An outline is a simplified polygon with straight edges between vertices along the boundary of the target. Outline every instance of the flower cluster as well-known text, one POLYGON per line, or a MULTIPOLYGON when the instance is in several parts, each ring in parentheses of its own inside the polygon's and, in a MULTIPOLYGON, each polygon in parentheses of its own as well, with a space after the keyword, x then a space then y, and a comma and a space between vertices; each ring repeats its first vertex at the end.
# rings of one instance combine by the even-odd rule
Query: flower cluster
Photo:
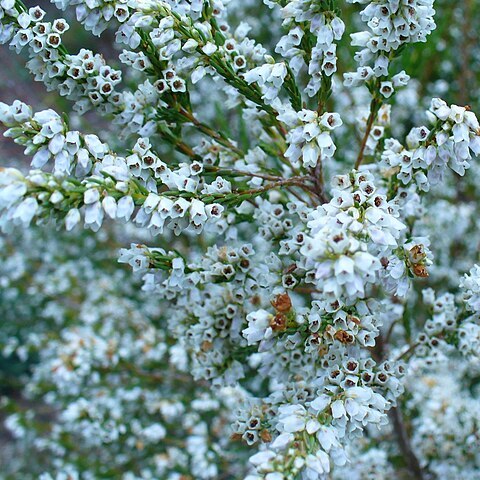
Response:
POLYGON ((335 153, 336 147, 331 137, 330 132, 342 125, 342 121, 340 117, 337 113, 325 113, 319 117, 317 112, 308 110, 302 110, 296 114, 296 121, 292 123, 292 128, 287 138, 289 146, 284 155, 296 165, 301 158, 304 167, 315 167, 322 158, 331 158, 335 153), (296 126, 299 122, 300 126, 296 126))
POLYGON ((385 149, 382 155, 382 159, 388 167, 397 170, 397 177, 404 186, 414 182, 420 191, 428 191, 431 183, 436 184, 442 180, 447 166, 460 175, 465 175, 465 170, 469 168, 472 154, 477 155, 480 151, 480 126, 474 113, 465 108, 454 105, 450 107, 443 101, 439 99, 433 99, 428 113, 435 123, 432 129, 425 127, 414 128, 407 137, 408 148, 404 148, 397 140, 390 139, 385 142, 385 149))
POLYGON ((88 174, 92 168, 92 164, 102 159, 108 151, 107 146, 99 140, 97 136, 92 134, 82 135, 77 131, 70 131, 62 117, 53 110, 45 110, 33 114, 31 108, 22 102, 16 101, 11 105, 0 103, 0 123, 9 128, 4 135, 14 139, 16 143, 25 147, 25 154, 32 156, 31 166, 35 169, 41 169, 53 160, 53 173, 61 175, 73 174, 80 178, 88 174))
POLYGON ((433 0, 416 0, 410 1, 384 0, 372 2, 368 0, 349 0, 350 3, 357 3, 368 4, 361 14, 361 18, 368 25, 369 30, 356 33, 352 35, 352 45, 361 48, 356 54, 355 58, 360 66, 356 73, 346 75, 347 81, 366 82, 373 78, 388 77, 388 71, 390 62, 399 48, 408 43, 425 42, 427 37, 435 28, 433 0))
POLYGON ((335 187, 332 200, 310 214, 308 237, 301 251, 306 259, 306 267, 314 270, 315 286, 331 301, 340 300, 350 303, 367 295, 367 286, 376 283, 378 273, 382 267, 381 255, 389 256, 398 245, 398 241, 405 226, 395 215, 385 196, 377 192, 372 174, 354 171, 349 175, 335 177, 333 181, 335 187))
POLYGON ((125 22, 130 16, 130 12, 129 3, 134 7, 137 2, 131 2, 127 0, 105 0, 88 1, 82 0, 52 0, 59 9, 65 10, 69 7, 75 7, 77 19, 84 25, 86 29, 97 35, 103 32, 111 21, 115 21, 121 23, 125 22))

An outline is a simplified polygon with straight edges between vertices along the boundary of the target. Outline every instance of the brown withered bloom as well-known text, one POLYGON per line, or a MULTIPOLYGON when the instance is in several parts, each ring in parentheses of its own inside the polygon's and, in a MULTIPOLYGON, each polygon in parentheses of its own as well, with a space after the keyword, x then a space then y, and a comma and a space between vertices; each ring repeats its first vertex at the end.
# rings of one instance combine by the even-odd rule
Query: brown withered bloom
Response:
POLYGON ((267 443, 271 442, 272 438, 272 437, 269 431, 265 429, 261 431, 259 436, 263 442, 267 443))
POLYGON ((340 330, 336 332, 334 337, 342 343, 346 344, 348 343, 352 343, 353 339, 353 336, 349 333, 343 330, 340 330))
POLYGON ((284 313, 286 313, 290 311, 292 307, 292 303, 290 298, 287 292, 286 292, 276 296, 274 300, 271 303, 277 312, 284 313))
POLYGON ((413 274, 418 277, 425 278, 426 278, 430 275, 429 274, 425 265, 417 264, 412 267, 413 274))
POLYGON ((253 306, 254 305, 260 305, 261 301, 261 297, 260 299, 259 295, 253 295, 250 300, 253 306))
POLYGON ((213 343, 208 341, 203 341, 201 345, 201 350, 205 352, 206 352, 212 349, 213 345, 213 343))
POLYGON ((419 262, 424 259, 426 255, 425 253, 424 246, 421 244, 417 245, 415 245, 410 249, 410 253, 411 257, 414 262, 419 262))
POLYGON ((297 267, 296 263, 293 263, 286 268, 283 273, 286 274, 290 274, 294 272, 297 268, 297 267))
POLYGON ((357 316, 352 315, 348 315, 347 318, 348 321, 352 321, 355 325, 360 325, 361 321, 360 320, 357 316))
POLYGON ((411 267, 410 268, 413 274, 418 277, 425 278, 429 276, 425 263, 426 257, 425 247, 421 244, 415 245, 409 250, 409 255, 411 263, 411 267))
POLYGON ((285 315, 281 313, 277 313, 270 321, 269 324, 273 331, 282 331, 286 330, 287 323, 287 319, 285 315))

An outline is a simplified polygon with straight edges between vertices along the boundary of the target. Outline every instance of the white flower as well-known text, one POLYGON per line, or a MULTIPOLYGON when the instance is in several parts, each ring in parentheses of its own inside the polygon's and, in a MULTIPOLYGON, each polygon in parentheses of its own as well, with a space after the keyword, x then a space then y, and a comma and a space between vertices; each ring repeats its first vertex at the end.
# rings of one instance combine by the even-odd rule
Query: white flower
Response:
POLYGON ((281 433, 270 445, 270 449, 271 448, 274 450, 284 450, 287 446, 291 444, 294 439, 294 435, 293 434, 288 432, 283 432, 285 433, 281 433))
POLYGON ((242 335, 247 339, 248 345, 252 345, 272 335, 272 330, 270 326, 270 322, 273 317, 270 313, 264 310, 260 310, 250 313, 247 317, 248 327, 242 331, 242 335))
POLYGON ((329 452, 334 447, 339 447, 339 441, 338 441, 335 428, 322 426, 317 432, 316 436, 322 448, 325 452, 329 452))
POLYGON ((463 297, 468 309, 475 312, 480 312, 480 266, 475 265, 471 269, 467 275, 466 273, 460 284, 460 288, 462 289, 463 297))
POLYGON ((192 221, 195 225, 203 225, 208 217, 205 208, 205 204, 199 200, 193 198, 190 204, 190 217, 192 221))
POLYGON ((104 210, 108 217, 112 218, 110 219, 115 219, 117 215, 117 204, 115 200, 112 196, 106 196, 102 201, 102 206, 104 210))
POLYGON ((389 98, 394 92, 393 83, 389 81, 383 81, 385 82, 381 82, 380 88, 380 92, 385 98, 389 98))
POLYGON ((79 222, 81 218, 80 213, 78 209, 70 209, 68 213, 65 218, 65 223, 67 231, 69 231, 73 229, 79 222))
POLYGON ((100 193, 98 189, 92 188, 89 189, 84 192, 84 202, 86 205, 94 203, 98 201, 100 197, 100 193))
POLYGON ((92 203, 87 204, 85 210, 85 224, 90 227, 94 231, 98 231, 102 224, 104 215, 100 200, 92 203))
POLYGON ((310 407, 314 409, 317 412, 323 412, 326 408, 326 407, 330 405, 331 401, 331 397, 327 395, 323 394, 322 394, 310 403, 310 407))
POLYGON ((267 464, 277 456, 274 452, 267 450, 265 450, 257 453, 249 458, 249 462, 258 467, 259 466, 267 464))
POLYGON ((317 112, 307 110, 303 110, 298 113, 297 119, 304 124, 290 131, 287 138, 289 146, 284 155, 292 161, 296 162, 301 158, 305 167, 315 167, 320 157, 332 157, 335 152, 336 148, 330 135, 330 131, 342 125, 342 121, 337 113, 325 113, 319 119, 317 112))
POLYGON ((320 475, 330 472, 330 463, 329 458, 327 454, 321 450, 318 450, 315 455, 309 454, 306 458, 306 470, 305 475, 307 479, 315 480, 320 475))
POLYGON ((208 42, 202 47, 202 51, 208 56, 210 56, 217 51, 217 47, 214 43, 210 42, 208 42))
POLYGON ((89 134, 84 136, 84 139, 86 147, 93 157, 98 159, 102 159, 107 150, 106 147, 99 139, 96 135, 89 134))
POLYGON ((256 82, 262 87, 263 93, 263 99, 268 103, 272 103, 277 97, 287 75, 287 69, 285 63, 267 63, 248 71, 245 75, 245 79, 249 84, 256 82))
POLYGON ((335 400, 337 401, 333 402, 331 406, 333 418, 338 419, 343 417, 346 415, 346 411, 343 402, 340 400, 335 400))
POLYGON ((31 222, 35 215, 38 209, 38 204, 35 198, 30 197, 23 200, 18 206, 13 214, 13 218, 21 221, 24 226, 28 226, 31 222))
POLYGON ((118 200, 117 205, 116 215, 117 219, 121 219, 127 222, 130 218, 133 213, 135 207, 134 202, 132 197, 128 195, 123 197, 118 200))
POLYGON ((12 169, 8 169, 0 172, 0 206, 3 208, 8 208, 13 205, 27 193, 27 186, 22 177, 19 171, 12 169))
POLYGON ((293 433, 298 431, 302 431, 306 428, 307 422, 307 413, 305 409, 302 405, 281 405, 278 410, 277 428, 282 432, 293 433))

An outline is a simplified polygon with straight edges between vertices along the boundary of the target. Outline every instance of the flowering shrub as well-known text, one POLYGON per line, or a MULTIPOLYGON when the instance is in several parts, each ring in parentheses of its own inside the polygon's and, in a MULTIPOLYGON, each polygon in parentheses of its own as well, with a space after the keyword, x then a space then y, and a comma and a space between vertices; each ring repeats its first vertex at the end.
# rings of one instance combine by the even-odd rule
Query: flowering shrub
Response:
POLYGON ((77 19, 93 36, 115 31, 115 46, 121 50, 116 61, 84 48, 73 54, 68 47, 69 21, 49 17, 40 6, 28 8, 19 0, 0 0, 0 42, 28 56, 27 67, 37 81, 72 102, 73 113, 34 109, 20 100, 0 104, 0 123, 31 159, 31 171, 4 167, 0 172, 0 225, 2 229, 1 306, 4 323, 0 328, 3 355, 24 369, 16 383, 23 400, 5 396, 6 426, 13 437, 3 478, 80 479, 307 479, 480 479, 479 428, 480 266, 474 264, 480 239, 476 214, 480 192, 474 180, 480 151, 480 125, 471 108, 448 103, 437 97, 424 101, 420 83, 411 80, 406 59, 414 44, 426 42, 436 27, 433 0, 267 0, 261 1, 213 0, 51 0, 60 10, 75 10, 77 19), (104 129, 77 131, 80 115, 91 110, 103 119, 104 129), (273 25, 262 47, 253 30, 263 21, 273 25))

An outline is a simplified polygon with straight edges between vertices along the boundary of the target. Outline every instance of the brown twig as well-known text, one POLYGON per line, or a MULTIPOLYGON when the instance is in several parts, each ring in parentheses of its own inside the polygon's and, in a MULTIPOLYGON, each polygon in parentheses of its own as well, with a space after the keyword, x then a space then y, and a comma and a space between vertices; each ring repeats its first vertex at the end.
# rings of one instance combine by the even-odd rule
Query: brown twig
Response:
POLYGON ((319 157, 316 165, 311 171, 311 175, 314 185, 313 189, 315 193, 319 199, 322 203, 327 203, 328 199, 325 191, 323 173, 323 166, 321 158, 319 157))
POLYGON ((196 118, 193 113, 188 111, 182 107, 179 108, 179 113, 186 119, 194 126, 203 133, 216 141, 220 144, 230 149, 231 151, 240 156, 244 155, 244 153, 241 149, 236 146, 229 140, 217 132, 207 125, 203 123, 196 118))
MULTIPOLYGON (((408 478, 414 480, 424 480, 424 474, 418 459, 411 446, 407 430, 404 423, 400 407, 391 408, 388 414, 393 426, 393 430, 400 450, 405 459, 410 475, 408 478)), ((380 335, 375 346, 372 350, 372 356, 377 362, 381 362, 385 358, 386 344, 386 338, 380 335)), ((413 344, 406 352, 396 359, 396 361, 400 360, 410 352, 414 350, 418 344, 413 344)), ((391 333, 392 328, 388 331, 391 333)))
POLYGON ((299 287, 295 287, 294 290, 296 293, 305 294, 319 293, 321 292, 317 289, 304 286, 297 286, 299 287))
POLYGON ((381 103, 377 98, 373 98, 371 102, 370 109, 370 113, 367 122, 366 130, 361 143, 360 149, 354 168, 358 169, 363 161, 364 157, 364 153, 369 136, 379 108, 381 103))
POLYGON ((395 327, 398 323, 398 320, 394 320, 391 324, 385 336, 385 343, 388 345, 392 334, 395 327))
POLYGON ((292 177, 290 178, 278 180, 263 186, 258 189, 253 189, 241 192, 241 194, 254 194, 252 195, 263 193, 270 190, 278 187, 287 186, 296 186, 311 192, 311 187, 305 184, 305 177, 292 177))
POLYGON ((401 360, 410 354, 418 347, 419 343, 414 343, 416 344, 411 345, 406 351, 396 358, 396 362, 397 361, 401 360))
POLYGON ((423 480, 424 478, 423 472, 418 459, 413 451, 408 434, 405 427, 400 409, 398 407, 394 407, 388 413, 393 425, 394 432, 400 449, 406 461, 410 474, 409 478, 413 480, 423 480))
MULTIPOLYGON (((303 202, 305 202, 305 199, 301 197, 301 195, 293 190, 293 188, 289 187, 291 188, 287 188, 288 192, 300 201, 303 202)), ((308 194, 310 193, 308 192, 307 192, 308 194)))

